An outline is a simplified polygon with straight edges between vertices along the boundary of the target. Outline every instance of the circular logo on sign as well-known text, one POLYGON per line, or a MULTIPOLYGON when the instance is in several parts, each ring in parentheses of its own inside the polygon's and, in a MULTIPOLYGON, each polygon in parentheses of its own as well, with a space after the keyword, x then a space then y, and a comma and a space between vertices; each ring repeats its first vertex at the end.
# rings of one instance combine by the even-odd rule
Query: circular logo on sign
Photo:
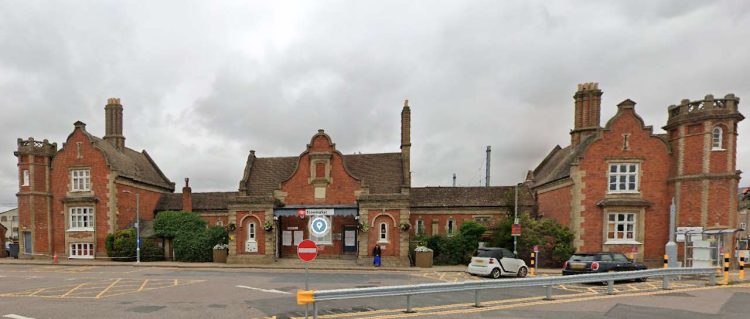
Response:
POLYGON ((311 222, 310 229, 313 234, 318 237, 320 237, 324 236, 328 233, 330 229, 329 222, 326 217, 315 217, 311 222))

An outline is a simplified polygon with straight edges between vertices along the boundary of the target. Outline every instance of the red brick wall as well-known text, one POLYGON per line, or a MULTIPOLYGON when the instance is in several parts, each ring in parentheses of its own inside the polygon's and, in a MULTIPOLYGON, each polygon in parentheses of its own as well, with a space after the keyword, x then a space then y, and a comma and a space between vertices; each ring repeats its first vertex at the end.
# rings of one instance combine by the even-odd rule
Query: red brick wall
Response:
POLYGON ((210 227, 217 226, 217 221, 221 221, 222 222, 222 226, 224 227, 228 225, 228 215, 210 215, 200 214, 200 217, 205 221, 206 221, 208 226, 210 227))
MULTIPOLYGON (((717 225, 726 226, 730 225, 730 210, 729 201, 733 199, 730 192, 731 187, 737 187, 733 180, 711 180, 709 183, 709 201, 707 226, 712 226, 717 225)), ((736 211, 731 216, 736 216, 736 211)))
POLYGON ((683 174, 686 175, 698 174, 702 172, 703 166, 704 142, 705 134, 703 131, 703 124, 694 124, 686 127, 687 134, 684 140, 684 147, 683 174))
MULTIPOLYGON (((357 226, 357 222, 354 218, 354 216, 333 216, 332 221, 333 225, 332 230, 332 245, 319 245, 319 255, 341 255, 343 251, 343 235, 345 226, 357 226), (338 237, 342 239, 335 239, 338 237)), ((302 219, 295 216, 290 217, 280 217, 281 229, 283 231, 288 230, 293 232, 295 231, 303 231, 304 239, 310 239, 308 224, 311 217, 307 217, 302 219)), ((281 246, 282 257, 293 257, 297 255, 296 251, 297 247, 293 244, 290 246, 281 246)), ((359 232, 357 236, 362 236, 363 232, 359 232)))
MULTIPOLYGON (((582 251, 601 251, 607 238, 603 238, 603 224, 604 210, 595 204, 608 196, 608 161, 616 162, 622 159, 640 159, 639 194, 630 195, 650 201, 653 205, 645 210, 645 221, 644 246, 645 258, 655 258, 663 254, 663 248, 668 236, 667 230, 669 205, 672 195, 667 183, 670 169, 670 157, 667 147, 661 139, 651 136, 649 131, 643 128, 633 109, 622 109, 619 114, 608 123, 608 130, 602 131, 602 138, 592 143, 587 149, 578 168, 585 172, 582 191, 585 196, 581 203, 583 210, 582 215, 585 221, 580 226, 584 231, 581 237, 583 241, 582 251), (623 136, 629 134, 629 150, 623 150, 623 136)), ((616 247, 607 247, 611 249, 619 249, 616 247)), ((632 211, 638 211, 637 207, 632 211)))
POLYGON ((539 213, 542 214, 546 218, 550 218, 555 220, 562 225, 569 226, 570 221, 571 199, 571 190, 572 186, 567 186, 545 192, 539 192, 537 195, 537 201, 539 209, 539 213))
POLYGON ((370 224, 370 228, 367 234, 370 247, 368 247, 368 254, 372 257, 372 251, 375 245, 380 245, 382 250, 381 256, 399 256, 399 245, 400 229, 398 226, 398 222, 400 219, 400 211, 396 210, 387 210, 384 212, 376 210, 371 210, 368 214, 370 224), (386 223, 388 232, 387 230, 388 243, 378 243, 380 232, 380 223, 386 223))
POLYGON ((265 211, 253 211, 252 213, 246 212, 237 212, 236 216, 238 223, 238 227, 236 233, 236 248, 237 254, 257 255, 261 255, 265 254, 265 237, 266 233, 263 227, 265 220, 265 211), (245 252, 245 242, 247 239, 248 226, 251 222, 256 224, 256 241, 258 245, 258 249, 257 253, 251 253, 245 252))
POLYGON ((696 180, 685 180, 681 182, 680 189, 679 211, 678 222, 677 221, 678 226, 692 226, 701 225, 701 213, 702 201, 701 196, 703 187, 702 185, 702 181, 696 180))
POLYGON ((286 204, 304 205, 317 204, 356 204, 355 191, 360 190, 359 182, 346 172, 343 165, 342 157, 333 147, 325 136, 321 135, 317 135, 314 139, 311 147, 301 156, 297 170, 290 179, 282 183, 282 191, 289 193, 285 200, 286 204), (310 152, 328 152, 332 153, 331 162, 331 170, 330 175, 333 183, 327 186, 326 195, 325 200, 315 200, 314 195, 314 188, 310 181, 310 152))

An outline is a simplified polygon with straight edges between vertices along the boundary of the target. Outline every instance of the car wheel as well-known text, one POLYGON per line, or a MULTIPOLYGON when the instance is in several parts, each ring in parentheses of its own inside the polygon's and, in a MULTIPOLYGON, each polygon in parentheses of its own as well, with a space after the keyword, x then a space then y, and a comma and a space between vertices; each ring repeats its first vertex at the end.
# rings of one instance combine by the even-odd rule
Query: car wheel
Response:
POLYGON ((522 267, 518 269, 517 277, 522 278, 526 277, 528 273, 528 269, 526 267, 522 267))
POLYGON ((490 274, 490 275, 493 279, 497 279, 501 277, 501 273, 500 269, 496 268, 495 269, 494 268, 490 274))

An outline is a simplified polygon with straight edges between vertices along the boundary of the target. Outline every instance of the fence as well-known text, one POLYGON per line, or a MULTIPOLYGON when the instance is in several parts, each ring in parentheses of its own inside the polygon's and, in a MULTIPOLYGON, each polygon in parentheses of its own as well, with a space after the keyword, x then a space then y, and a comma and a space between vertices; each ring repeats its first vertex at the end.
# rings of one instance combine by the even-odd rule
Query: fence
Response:
POLYGON ((438 283, 394 286, 338 289, 313 291, 298 291, 298 303, 303 304, 313 303, 313 318, 317 318, 318 302, 352 299, 402 296, 406 296, 406 312, 412 312, 411 296, 416 295, 470 291, 474 291, 475 307, 480 307, 480 290, 526 287, 546 287, 546 299, 552 300, 552 287, 558 285, 581 283, 591 283, 606 282, 608 287, 608 294, 614 294, 614 281, 633 280, 652 277, 663 277, 662 289, 669 289, 669 283, 672 277, 691 275, 707 275, 710 286, 716 284, 716 268, 667 268, 635 271, 577 275, 571 276, 563 276, 471 281, 455 283, 438 283))

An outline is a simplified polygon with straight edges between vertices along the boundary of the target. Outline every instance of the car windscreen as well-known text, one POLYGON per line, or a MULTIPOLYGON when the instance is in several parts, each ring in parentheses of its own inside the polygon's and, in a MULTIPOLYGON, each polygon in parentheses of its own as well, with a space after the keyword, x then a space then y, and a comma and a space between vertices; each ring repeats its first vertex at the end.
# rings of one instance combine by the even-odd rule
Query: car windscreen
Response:
POLYGON ((475 253, 475 257, 498 258, 499 253, 498 251, 490 250, 479 250, 475 253))
POLYGON ((573 261, 596 261, 596 255, 583 255, 575 254, 568 260, 573 261))

